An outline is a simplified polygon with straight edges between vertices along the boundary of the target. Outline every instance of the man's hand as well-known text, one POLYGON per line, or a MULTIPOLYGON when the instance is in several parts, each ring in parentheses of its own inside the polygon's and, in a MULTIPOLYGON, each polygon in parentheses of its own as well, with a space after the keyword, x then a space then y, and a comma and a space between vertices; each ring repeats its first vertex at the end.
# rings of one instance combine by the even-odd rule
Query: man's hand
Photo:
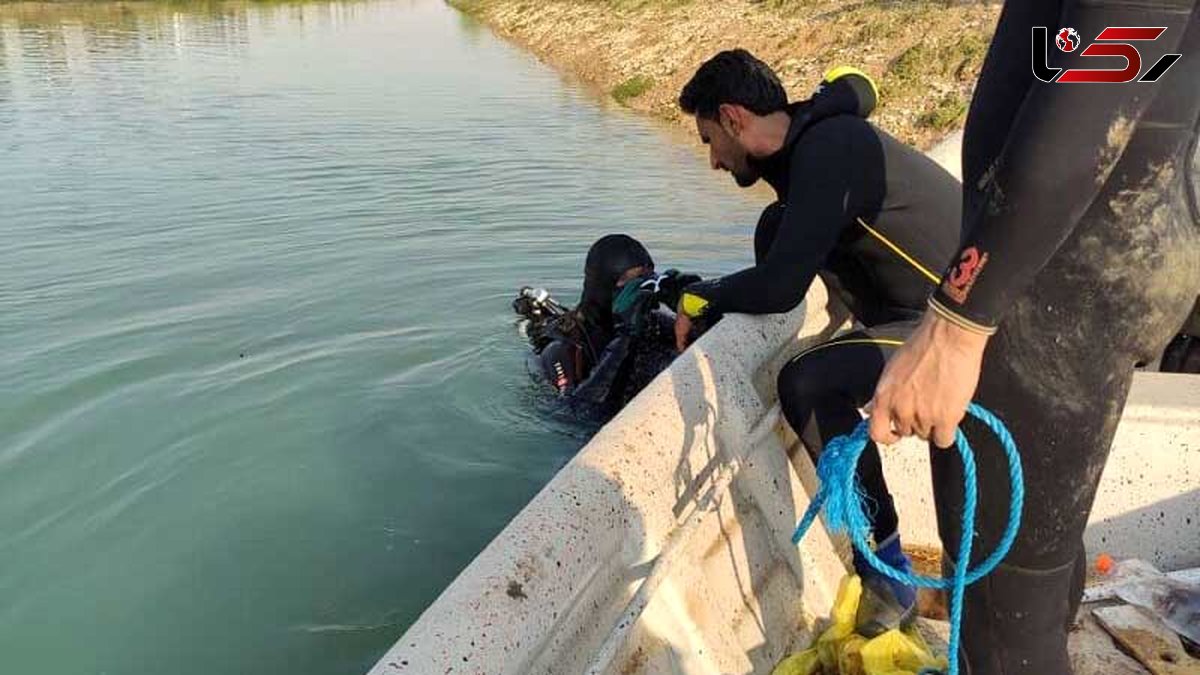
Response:
POLYGON ((626 281, 623 286, 618 287, 618 292, 612 303, 612 310, 616 328, 618 333, 635 337, 641 334, 648 314, 657 305, 656 294, 657 278, 651 275, 626 281))
POLYGON ((914 435, 931 440, 937 447, 948 448, 954 444, 956 431, 977 388, 983 355, 989 336, 962 328, 930 311, 926 312, 922 321, 909 340, 899 349, 886 366, 868 408, 870 412, 870 437, 878 443, 894 443, 902 437, 914 435))
POLYGON ((669 269, 658 275, 655 290, 657 298, 663 303, 674 309, 678 308, 684 288, 691 284, 700 282, 701 278, 697 274, 682 273, 674 269, 669 269))
POLYGON ((678 352, 683 353, 686 349, 689 343, 689 338, 693 323, 692 319, 685 314, 680 306, 677 310, 677 316, 674 327, 676 346, 678 352))

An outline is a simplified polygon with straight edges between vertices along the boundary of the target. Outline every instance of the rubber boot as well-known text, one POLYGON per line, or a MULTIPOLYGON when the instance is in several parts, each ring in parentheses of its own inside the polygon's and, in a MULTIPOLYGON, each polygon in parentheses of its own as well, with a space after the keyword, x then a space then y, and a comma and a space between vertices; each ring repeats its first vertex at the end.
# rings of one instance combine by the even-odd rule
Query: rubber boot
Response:
MULTIPOLYGON (((1078 563, 1077 559, 1063 566, 1046 570, 1028 569, 1002 564, 990 574, 966 589, 964 605, 959 671, 964 675, 1073 675, 1067 644, 1072 607, 1077 605, 1078 563)), ((943 563, 944 575, 952 578, 955 564, 947 557, 943 563)))
POLYGON ((1071 594, 1069 598, 1069 607, 1066 619, 1066 628, 1069 633, 1075 625, 1086 586, 1089 567, 1087 554, 1081 541, 1080 549, 1073 568, 1071 594))
MULTIPOLYGON (((916 588, 897 581, 880 573, 870 566, 855 548, 854 555, 855 572, 862 578, 864 593, 856 619, 856 629, 859 634, 869 638, 895 628, 906 627, 916 619, 916 588)), ((907 574, 912 572, 911 562, 902 549, 897 532, 876 547, 875 553, 884 563, 907 574)))

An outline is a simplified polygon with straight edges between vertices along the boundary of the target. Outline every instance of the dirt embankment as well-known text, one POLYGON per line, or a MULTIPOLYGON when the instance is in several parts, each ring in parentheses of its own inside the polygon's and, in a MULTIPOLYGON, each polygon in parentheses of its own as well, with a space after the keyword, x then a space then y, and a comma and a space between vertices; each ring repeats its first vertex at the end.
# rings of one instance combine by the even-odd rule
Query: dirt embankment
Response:
POLYGON ((546 62, 572 73, 632 109, 677 122, 683 122, 675 102, 681 88, 701 62, 719 50, 739 46, 750 50, 775 68, 792 98, 806 98, 827 68, 853 64, 872 74, 881 88, 881 101, 873 121, 903 140, 925 148, 961 125, 1001 5, 997 3, 898 0, 865 2, 813 0, 448 0, 450 4, 488 24, 500 35, 524 46, 546 62))

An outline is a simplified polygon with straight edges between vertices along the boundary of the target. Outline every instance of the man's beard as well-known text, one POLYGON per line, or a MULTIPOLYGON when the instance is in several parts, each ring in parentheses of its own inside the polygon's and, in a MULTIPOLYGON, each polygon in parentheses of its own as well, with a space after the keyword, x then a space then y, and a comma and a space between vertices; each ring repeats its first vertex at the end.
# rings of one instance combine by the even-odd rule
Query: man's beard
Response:
POLYGON ((748 188, 755 184, 760 178, 761 174, 752 168, 746 167, 739 171, 730 171, 737 185, 742 188, 748 188))

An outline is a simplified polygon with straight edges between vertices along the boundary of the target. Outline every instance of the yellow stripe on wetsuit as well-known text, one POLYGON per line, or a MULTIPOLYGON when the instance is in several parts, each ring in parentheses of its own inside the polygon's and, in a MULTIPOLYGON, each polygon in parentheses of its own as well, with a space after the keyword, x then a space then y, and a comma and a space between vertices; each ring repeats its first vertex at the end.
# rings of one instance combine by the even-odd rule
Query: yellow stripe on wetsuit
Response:
POLYGON ((799 353, 790 360, 794 361, 826 348, 842 345, 869 345, 892 346, 898 347, 903 345, 904 341, 892 338, 851 338, 853 339, 834 340, 816 345, 799 353))
POLYGON ((861 217, 856 220, 865 230, 911 265, 936 285, 941 282, 941 278, 926 267, 891 241, 880 232, 870 226, 861 217))

